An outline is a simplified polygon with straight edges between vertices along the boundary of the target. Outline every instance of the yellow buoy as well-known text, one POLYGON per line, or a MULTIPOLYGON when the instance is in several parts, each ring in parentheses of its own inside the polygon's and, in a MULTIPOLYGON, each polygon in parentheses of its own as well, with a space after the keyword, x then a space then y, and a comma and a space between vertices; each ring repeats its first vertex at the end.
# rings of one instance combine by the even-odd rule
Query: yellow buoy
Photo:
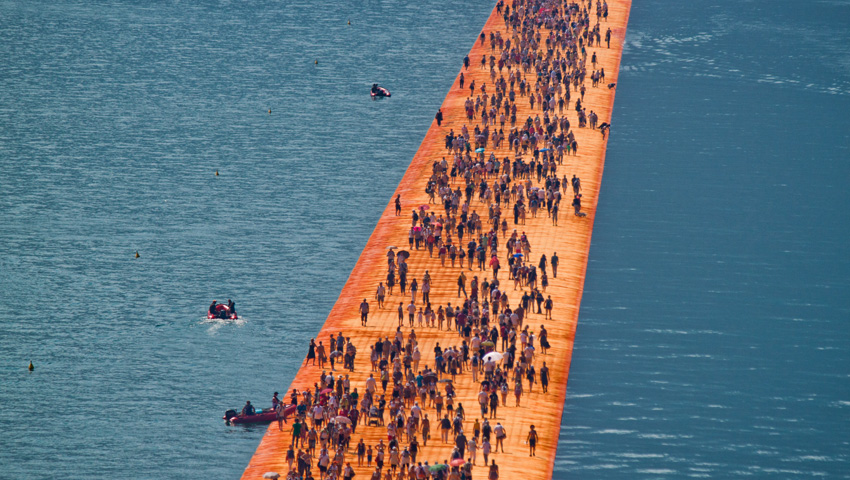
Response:
POLYGON ((215 176, 219 176, 219 171, 217 170, 216 169, 215 176))
POLYGON ((349 19, 348 21, 348 25, 351 25, 351 23, 349 19))
POLYGON ((269 114, 270 116, 272 112, 272 111, 270 108, 268 112, 269 114))
POLYGON ((30 371, 34 371, 34 366, 32 362, 30 362, 29 365, 28 370, 30 371))
POLYGON ((315 64, 318 64, 318 60, 315 60, 315 64))
POLYGON ((135 258, 140 258, 140 255, 137 250, 135 253, 135 258))

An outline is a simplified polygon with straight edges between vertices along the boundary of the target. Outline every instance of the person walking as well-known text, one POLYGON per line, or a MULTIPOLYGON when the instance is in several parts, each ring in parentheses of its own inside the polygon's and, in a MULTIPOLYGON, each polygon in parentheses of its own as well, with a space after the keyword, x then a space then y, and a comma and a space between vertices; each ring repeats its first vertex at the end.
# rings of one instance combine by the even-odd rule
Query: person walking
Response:
POLYGON ((487 465, 489 461, 489 457, 491 450, 491 445, 489 441, 489 439, 485 438, 482 443, 481 447, 481 451, 484 458, 484 464, 487 465))
POLYGON ((493 460, 489 468, 488 473, 488 480, 499 480, 499 469, 495 461, 496 460, 493 460))
POLYGON ((557 278, 557 268, 559 263, 559 259, 556 252, 555 251, 550 259, 550 263, 552 267, 553 278, 557 278))
POLYGON ((459 299, 461 292, 463 292, 465 298, 468 298, 468 294, 467 294, 465 286, 466 284, 466 277, 462 270, 457 281, 458 288, 458 292, 457 295, 459 299))
POLYGON ((539 440, 539 437, 534 425, 531 425, 529 433, 528 433, 526 442, 529 447, 529 456, 536 456, 536 447, 539 440))
MULTIPOLYGON (((549 369, 544 361, 539 373, 540 381, 542 387, 543 393, 548 393, 548 386, 550 377, 549 373, 549 369)), ((543 340, 541 337, 541 343, 543 340)))
POLYGON ((383 284, 383 282, 379 282, 379 285, 376 291, 376 298, 378 302, 378 306, 379 308, 383 308, 386 291, 386 289, 383 284))
POLYGON ((495 435, 496 439, 495 451, 498 452, 501 447, 501 453, 504 453, 504 440, 507 435, 506 430, 504 426, 497 422, 496 428, 495 426, 493 430, 495 435))
POLYGON ((360 312, 361 326, 366 326, 369 310, 369 304, 368 304, 366 299, 364 298, 362 303, 360 305, 360 312))

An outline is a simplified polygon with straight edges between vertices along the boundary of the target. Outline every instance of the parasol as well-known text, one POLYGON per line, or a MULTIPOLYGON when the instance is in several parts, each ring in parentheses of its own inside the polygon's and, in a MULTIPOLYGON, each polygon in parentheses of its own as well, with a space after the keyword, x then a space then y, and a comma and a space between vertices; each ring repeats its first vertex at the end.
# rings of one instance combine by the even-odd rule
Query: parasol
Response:
POLYGON ((351 419, 345 416, 340 415, 336 417, 334 419, 335 423, 351 424, 351 419))
POLYGON ((450 464, 453 467, 457 467, 461 466, 465 463, 466 463, 464 459, 462 458, 458 458, 451 461, 450 464))
POLYGON ((333 389, 327 388, 320 392, 320 394, 325 395, 329 393, 333 392, 333 389))
POLYGON ((433 473, 438 472, 444 470, 448 468, 448 465, 444 464, 436 464, 429 467, 429 471, 433 473))
POLYGON ((405 250, 402 250, 397 253, 397 256, 401 257, 405 259, 409 258, 410 254, 411 253, 405 250))
POLYGON ((268 479, 276 480, 280 478, 280 474, 276 472, 266 472, 263 476, 263 478, 268 479))
POLYGON ((503 358, 503 354, 496 352, 492 352, 487 354, 483 358, 485 362, 489 361, 498 362, 502 360, 503 358))
POLYGON ((479 148, 475 150, 475 153, 483 153, 485 150, 485 148, 481 147, 483 148, 479 148))

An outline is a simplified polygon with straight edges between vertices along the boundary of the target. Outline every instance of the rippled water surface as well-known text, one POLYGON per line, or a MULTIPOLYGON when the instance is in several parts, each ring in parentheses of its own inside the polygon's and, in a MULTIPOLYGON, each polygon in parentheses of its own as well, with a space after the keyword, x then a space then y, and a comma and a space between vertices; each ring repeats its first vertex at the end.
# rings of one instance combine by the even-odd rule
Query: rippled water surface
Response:
MULTIPOLYGON (((307 340, 320 326, 422 137, 493 3, 478 0, 457 4, 426 0, 408 3, 258 2, 0 2, 0 290, 6 303, 0 336, 0 478, 238 478, 265 428, 223 428, 222 410, 288 386, 307 340), (207 323, 202 313, 212 299, 235 298, 245 321, 235 324, 207 323), (373 81, 388 85, 394 98, 373 103, 365 93, 373 81)), ((555 478, 845 477, 850 459, 850 390, 847 181, 850 177, 850 61, 847 1, 815 2, 802 9, 795 2, 635 2, 632 12, 556 467, 555 478)))
POLYGON ((850 250, 847 245, 850 166, 850 39, 847 28, 849 2, 675 2, 633 2, 588 270, 554 477, 590 479, 681 478, 848 478, 850 455, 850 284, 850 250))

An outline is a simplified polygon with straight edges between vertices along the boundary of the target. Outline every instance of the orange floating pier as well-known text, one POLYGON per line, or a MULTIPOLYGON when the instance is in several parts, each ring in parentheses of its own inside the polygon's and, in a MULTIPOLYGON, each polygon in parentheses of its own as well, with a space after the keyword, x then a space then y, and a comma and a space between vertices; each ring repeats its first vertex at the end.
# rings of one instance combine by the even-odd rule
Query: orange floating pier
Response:
MULTIPOLYGON (((564 110, 579 146, 578 155, 567 155, 557 169, 558 177, 577 175, 581 180, 583 217, 573 216, 569 192, 562 198, 558 226, 554 226, 543 208, 534 219, 529 213, 523 225, 514 225, 510 208, 504 208, 502 218, 508 220, 509 229, 527 233, 532 248, 528 263, 536 266, 541 254, 550 258, 555 251, 560 260, 556 279, 551 276, 544 295, 553 298, 553 319, 545 319, 543 314, 527 313, 523 324, 536 333, 545 324, 551 346, 546 354, 535 353, 534 364, 537 369, 546 361, 551 377, 548 393, 542 393, 539 382, 530 393, 526 385, 520 406, 516 408, 513 394, 508 395, 507 407, 499 407, 496 420, 507 429, 504 451, 489 456, 499 467, 500 479, 546 479, 552 476, 566 392, 566 387, 606 150, 606 140, 598 129, 578 128, 577 113, 572 107, 580 93, 571 90, 572 100, 564 110), (530 424, 535 425, 540 437, 535 457, 530 457, 526 440, 530 424)), ((471 131, 480 120, 468 121, 464 105, 469 95, 469 83, 488 84, 488 93, 493 93, 489 68, 481 69, 480 58, 491 54, 489 33, 499 31, 504 39, 513 38, 501 14, 494 8, 482 31, 488 39, 482 43, 477 38, 469 54, 470 68, 461 70, 466 82, 461 89, 457 77, 441 107, 444 118, 440 127, 434 121, 368 241, 327 320, 315 339, 328 343, 329 335, 341 333, 358 348, 354 372, 337 368, 333 375, 349 374, 352 388, 364 393, 366 380, 371 372, 369 349, 380 336, 393 338, 398 324, 398 304, 410 304, 410 294, 387 295, 384 308, 380 310, 374 295, 379 282, 387 281, 387 246, 407 247, 412 211, 430 200, 424 190, 436 161, 453 159, 445 148, 445 136, 452 128, 457 134, 465 124, 471 131), (359 305, 366 297, 370 305, 367 327, 361 327, 359 305), (402 214, 395 216, 394 198, 401 195, 402 214)), ((610 122, 616 88, 607 87, 617 79, 631 0, 607 0, 608 16, 601 23, 602 34, 611 29, 610 49, 605 42, 587 49, 587 72, 591 71, 591 55, 596 54, 597 66, 605 68, 605 81, 593 88, 588 74, 582 105, 598 114, 599 123, 610 122)), ((492 278, 492 270, 442 265, 437 255, 429 256, 427 249, 410 249, 408 278, 421 282, 427 269, 431 279, 431 306, 463 304, 457 295, 457 278, 462 270, 469 280, 492 278)), ((291 422, 280 432, 276 423, 270 426, 241 478, 248 480, 261 479, 266 472, 279 472, 282 479, 289 470, 285 456, 292 439, 291 422)), ((415 327, 422 365, 434 365, 434 346, 460 346, 463 340, 455 330, 415 327)), ((385 426, 367 426, 360 424, 353 435, 344 461, 352 463, 360 480, 371 478, 374 467, 358 467, 354 447, 362 437, 368 446, 388 441, 385 426)), ((474 420, 481 419, 477 398, 479 386, 465 370, 454 383, 457 394, 455 405, 462 403, 466 411, 465 432, 471 432, 474 420)), ((449 458, 454 443, 442 443, 435 408, 422 408, 431 420, 431 440, 421 448, 416 461, 440 462, 449 458)), ((504 237, 499 233, 501 289, 507 292, 510 306, 517 306, 523 289, 515 290, 504 263, 504 237)), ((302 365, 290 388, 310 389, 324 370, 317 365, 302 365)), ((532 110, 526 97, 517 96, 517 125, 542 113, 537 103, 532 110)), ((474 478, 486 479, 488 474, 480 450, 473 471, 474 478)), ((486 226, 488 204, 480 202, 475 194, 469 210, 477 210, 486 226)), ((495 153, 499 159, 515 157, 506 141, 495 153)), ((591 3, 591 26, 596 25, 596 1, 591 3)), ((445 212, 439 203, 431 205, 437 215, 445 212)), ((315 457, 312 470, 315 478, 319 478, 315 457)), ((405 309, 405 341, 409 331, 405 309)), ((534 74, 531 70, 525 77, 531 82, 534 74)), ((451 187, 463 186, 460 178, 451 187)), ((291 389, 281 397, 288 400, 291 389)), ((417 308, 423 305, 418 297, 417 308)))

